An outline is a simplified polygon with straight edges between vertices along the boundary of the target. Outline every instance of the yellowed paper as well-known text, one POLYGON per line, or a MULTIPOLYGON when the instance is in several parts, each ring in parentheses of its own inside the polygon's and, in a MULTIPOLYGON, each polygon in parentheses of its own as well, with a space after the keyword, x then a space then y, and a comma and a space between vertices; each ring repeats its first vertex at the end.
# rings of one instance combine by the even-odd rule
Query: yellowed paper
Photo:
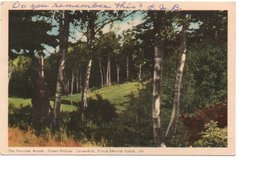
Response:
POLYGON ((58 154, 67 155, 234 155, 235 153, 235 37, 236 33, 235 24, 235 3, 231 2, 218 2, 214 3, 210 2, 122 2, 79 2, 23 2, 16 1, 12 2, 1 2, 1 39, 0 62, 1 66, 0 71, 1 88, 0 93, 0 98, 1 102, 0 107, 0 149, 1 154, 20 155, 20 154, 31 155, 60 155, 58 154), (149 11, 153 10, 160 11, 166 11, 176 13, 183 11, 208 11, 219 10, 228 12, 228 30, 227 37, 228 45, 227 49, 228 55, 228 94, 227 98, 228 112, 228 143, 227 147, 219 148, 205 147, 201 148, 193 147, 42 147, 38 146, 30 147, 11 147, 8 143, 8 74, 9 30, 8 26, 10 10, 127 10, 131 11, 135 10, 140 11, 149 11))

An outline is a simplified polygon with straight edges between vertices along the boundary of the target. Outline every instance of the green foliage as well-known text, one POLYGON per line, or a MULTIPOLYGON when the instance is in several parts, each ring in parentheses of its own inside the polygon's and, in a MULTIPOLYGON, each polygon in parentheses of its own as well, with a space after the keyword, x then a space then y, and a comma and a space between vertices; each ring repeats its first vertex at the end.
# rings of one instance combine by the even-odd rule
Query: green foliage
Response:
MULTIPOLYGON (((90 98, 89 97, 88 103, 88 107, 86 112, 84 116, 79 112, 78 111, 74 112, 72 112, 68 122, 65 128, 67 128, 68 133, 78 140, 85 139, 94 139, 97 141, 101 141, 101 140, 104 135, 102 132, 104 132, 103 128, 110 122, 114 120, 118 115, 117 115, 115 106, 111 104, 108 100, 104 99, 103 99, 101 95, 96 95, 96 99, 90 98)), ((66 125, 66 122, 61 123, 66 125)))
POLYGON ((18 127, 24 130, 28 130, 32 125, 31 118, 32 110, 30 106, 27 106, 18 108, 13 105, 14 104, 9 104, 9 110, 8 123, 10 127, 18 127))
POLYGON ((12 74, 9 83, 9 95, 12 96, 17 96, 25 98, 27 98, 31 96, 31 92, 32 86, 31 78, 30 76, 32 67, 31 66, 31 60, 29 57, 21 56, 17 56, 12 62, 13 66, 12 70, 12 74))
MULTIPOLYGON (((152 79, 154 63, 154 48, 153 44, 155 36, 161 36, 165 42, 165 52, 162 75, 161 113, 162 117, 162 128, 165 133, 170 118, 173 102, 175 78, 179 63, 179 52, 180 40, 179 36, 180 26, 186 16, 190 16, 186 20, 189 24, 189 30, 187 36, 187 59, 184 70, 184 75, 182 79, 180 113, 191 113, 210 104, 227 101, 227 13, 219 11, 187 11, 170 13, 150 11, 146 12, 140 12, 144 18, 144 22, 119 36, 113 31, 106 33, 102 33, 103 24, 111 20, 120 20, 125 23, 123 16, 124 11, 74 11, 71 17, 71 26, 86 35, 90 19, 94 19, 96 36, 93 40, 93 61, 90 78, 90 88, 100 88, 101 71, 105 77, 109 57, 111 61, 111 75, 112 83, 116 81, 116 67, 120 67, 120 81, 136 81, 138 74, 138 66, 142 64, 142 78, 147 81, 152 79), (130 75, 126 80, 126 64, 128 58, 130 75)), ((132 82, 91 91, 86 116, 82 117, 80 111, 77 110, 81 97, 79 93, 74 95, 62 97, 60 129, 56 132, 59 137, 65 134, 82 141, 92 139, 97 141, 108 140, 111 146, 153 146, 152 113, 152 87, 150 83, 142 85, 136 82, 132 82)), ((57 35, 50 30, 55 30, 58 16, 54 15, 53 11, 46 12, 42 11, 10 11, 9 31, 10 35, 9 46, 9 56, 15 66, 9 85, 10 104, 9 113, 9 126, 24 128, 32 126, 30 118, 31 112, 30 99, 13 98, 15 97, 30 97, 32 89, 31 76, 32 69, 31 64, 31 58, 36 58, 35 55, 44 49, 44 45, 56 46, 57 35), (14 54, 27 54, 28 57, 14 56, 14 54), (48 16, 53 18, 54 22, 50 23, 48 16)), ((84 83, 84 74, 90 52, 87 43, 79 42, 74 44, 69 43, 68 53, 65 71, 66 85, 70 83, 73 72, 77 71, 80 76, 81 84, 84 83)), ((199 146, 226 146, 226 129, 220 129, 212 121, 202 134, 202 138, 193 145, 199 146)), ((45 58, 44 68, 46 81, 48 88, 54 97, 57 80, 58 54, 56 53, 45 58)), ((186 130, 180 120, 177 125, 176 135, 172 146, 183 147, 188 146, 186 130)), ((132 19, 140 19, 134 15, 132 19)))
MULTIPOLYGON (((208 105, 220 102, 226 101, 227 97, 227 54, 225 45, 217 45, 217 43, 213 41, 207 41, 196 43, 190 43, 187 54, 187 60, 185 65, 183 78, 181 88, 181 113, 191 113, 195 111, 200 108, 206 107, 208 105)), ((179 60, 178 50, 177 52, 176 50, 169 53, 169 57, 165 59, 164 63, 162 87, 162 104, 164 108, 170 109, 172 105, 174 93, 174 86, 179 60)))
POLYGON ((206 130, 201 133, 201 139, 200 139, 194 143, 194 146, 197 147, 227 147, 227 137, 228 133, 227 132, 227 128, 221 128, 217 127, 217 122, 212 121, 204 126, 206 130))
POLYGON ((45 20, 39 20, 44 18, 48 18, 52 15, 53 11, 41 11, 19 10, 11 10, 13 11, 9 11, 9 34, 9 48, 9 55, 10 57, 13 53, 14 54, 22 52, 26 55, 28 53, 32 55, 34 50, 38 51, 43 49, 45 44, 52 46, 56 46, 57 45, 57 41, 54 35, 47 34, 47 32, 51 30, 52 28, 51 24, 45 20), (35 19, 40 19, 38 20, 35 19))
POLYGON ((48 83, 48 88, 52 95, 54 95, 56 90, 57 73, 58 65, 58 55, 56 54, 51 55, 48 59, 47 57, 44 61, 44 69, 45 77, 44 75, 47 85, 48 83))
POLYGON ((133 94, 129 94, 130 100, 126 110, 122 114, 115 122, 111 123, 109 128, 107 132, 111 141, 111 146, 123 146, 127 147, 142 146, 153 146, 152 120, 151 115, 151 110, 152 110, 150 101, 152 97, 151 93, 151 89, 150 85, 146 85, 143 89, 140 89, 138 93, 139 93, 138 97, 134 97, 133 94))
POLYGON ((86 111, 86 118, 94 123, 98 125, 100 125, 103 123, 107 123, 111 121, 115 118, 117 117, 116 110, 115 106, 110 103, 107 99, 103 99, 101 95, 100 94, 96 94, 96 99, 92 99, 90 98, 88 102, 88 107, 86 111))

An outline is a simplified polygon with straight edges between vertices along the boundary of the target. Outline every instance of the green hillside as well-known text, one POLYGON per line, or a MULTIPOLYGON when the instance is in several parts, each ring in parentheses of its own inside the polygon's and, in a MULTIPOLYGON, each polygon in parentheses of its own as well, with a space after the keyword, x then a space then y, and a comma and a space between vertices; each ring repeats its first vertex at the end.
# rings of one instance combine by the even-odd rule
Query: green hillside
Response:
MULTIPOLYGON (((128 97, 132 92, 134 96, 136 96, 138 92, 138 88, 142 87, 141 86, 140 83, 136 82, 132 82, 130 83, 126 83, 118 85, 114 85, 109 87, 105 87, 100 89, 90 91, 89 96, 93 98, 95 98, 95 94, 100 94, 104 99, 108 99, 111 103, 115 105, 118 113, 122 112, 125 108, 128 99, 127 95, 128 97)), ((61 106, 61 110, 64 112, 71 112, 77 109, 77 108, 74 103, 75 103, 79 102, 81 98, 81 94, 77 94, 71 95, 67 95, 62 97, 63 104, 61 106)), ((13 104, 16 107, 21 107, 31 105, 31 99, 17 98, 13 97, 9 97, 9 103, 13 104)), ((51 101, 51 105, 53 105, 53 101, 51 101)))

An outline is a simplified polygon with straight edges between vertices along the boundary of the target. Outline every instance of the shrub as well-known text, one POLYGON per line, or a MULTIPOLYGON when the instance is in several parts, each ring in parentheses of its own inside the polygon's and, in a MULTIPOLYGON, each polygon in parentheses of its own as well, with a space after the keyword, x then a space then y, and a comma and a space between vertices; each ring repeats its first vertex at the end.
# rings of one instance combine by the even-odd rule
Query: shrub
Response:
POLYGON ((88 103, 88 107, 84 115, 82 116, 80 112, 78 111, 71 113, 70 120, 62 124, 68 124, 63 128, 66 128, 69 135, 71 135, 77 140, 85 141, 86 140, 91 140, 100 141, 104 140, 104 137, 106 129, 109 123, 117 117, 116 109, 114 105, 112 104, 107 100, 102 98, 101 95, 96 95, 96 99, 89 98, 88 103))
POLYGON ((220 128, 217 126, 217 122, 213 121, 208 122, 210 123, 205 124, 205 131, 201 132, 201 139, 200 139, 193 143, 195 147, 227 147, 227 128, 220 128))
POLYGON ((133 93, 128 95, 129 102, 126 109, 119 118, 112 122, 107 127, 108 130, 104 130, 108 133, 106 135, 109 140, 110 138, 111 145, 116 147, 118 146, 122 147, 147 146, 145 147, 153 146, 153 131, 152 127, 151 106, 151 101, 152 97, 151 92, 151 87, 148 83, 144 88, 140 89, 138 93, 138 97, 134 97, 133 93))
POLYGON ((22 129, 26 130, 32 126, 31 117, 30 117, 32 113, 32 108, 29 106, 22 107, 22 105, 20 108, 16 108, 13 104, 9 104, 9 108, 8 123, 10 127, 18 127, 22 129))
POLYGON ((117 117, 116 110, 115 106, 108 101, 110 100, 105 99, 104 100, 100 94, 96 94, 96 99, 94 99, 90 98, 88 101, 88 107, 86 113, 86 118, 96 124, 99 125, 110 122, 111 121, 115 118, 117 117))

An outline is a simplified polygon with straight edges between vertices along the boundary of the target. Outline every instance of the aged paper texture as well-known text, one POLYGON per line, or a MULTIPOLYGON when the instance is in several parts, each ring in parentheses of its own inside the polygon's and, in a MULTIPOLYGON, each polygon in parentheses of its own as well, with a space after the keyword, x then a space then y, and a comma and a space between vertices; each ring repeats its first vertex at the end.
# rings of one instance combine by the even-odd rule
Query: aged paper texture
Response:
POLYGON ((26 2, 15 1, 1 3, 1 27, 0 76, 1 80, 0 99, 0 154, 17 155, 155 155, 235 155, 235 149, 235 3, 231 2, 119 2, 87 2, 26 2))

